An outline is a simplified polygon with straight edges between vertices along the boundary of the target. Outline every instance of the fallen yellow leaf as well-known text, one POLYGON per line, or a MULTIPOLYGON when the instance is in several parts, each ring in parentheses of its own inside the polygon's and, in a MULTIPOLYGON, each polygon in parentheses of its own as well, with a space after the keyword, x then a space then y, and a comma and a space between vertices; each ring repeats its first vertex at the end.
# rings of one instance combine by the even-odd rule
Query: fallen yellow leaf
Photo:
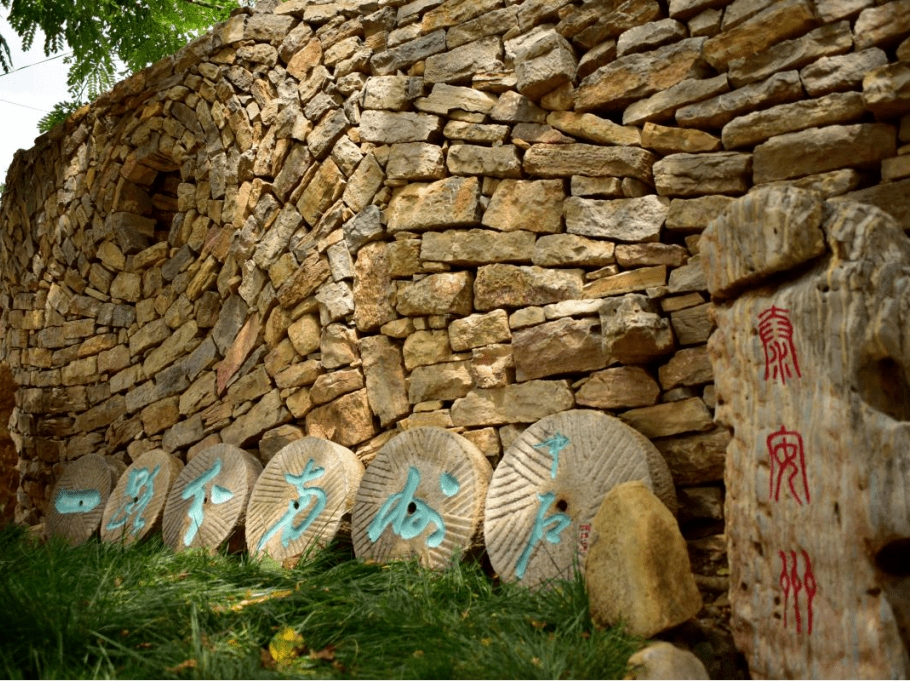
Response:
POLYGON ((300 656, 300 650, 304 648, 304 640, 303 636, 290 627, 287 627, 273 637, 269 645, 269 651, 273 659, 279 664, 286 663, 300 656))

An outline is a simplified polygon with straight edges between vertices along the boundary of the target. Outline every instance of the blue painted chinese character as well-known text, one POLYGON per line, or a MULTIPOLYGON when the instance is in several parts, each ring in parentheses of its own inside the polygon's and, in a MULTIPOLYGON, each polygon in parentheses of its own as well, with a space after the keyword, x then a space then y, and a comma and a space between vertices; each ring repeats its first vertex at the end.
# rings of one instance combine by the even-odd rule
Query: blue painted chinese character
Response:
POLYGON ((55 500, 55 508, 57 512, 64 515, 82 513, 88 513, 100 504, 101 500, 101 495, 97 489, 67 490, 60 491, 55 500))
MULTIPOLYGON (((191 521, 183 540, 185 546, 189 546, 192 542, 202 524, 204 516, 205 486, 220 473, 223 461, 219 458, 207 471, 188 484, 181 495, 184 500, 194 497, 187 514, 191 521)), ((234 493, 227 489, 214 484, 211 491, 211 501, 215 504, 222 504, 233 498, 234 493)))
MULTIPOLYGON (((436 530, 427 537, 426 544, 429 548, 435 548, 442 543, 446 530, 442 517, 423 501, 413 496, 420 482, 420 473, 415 467, 409 467, 407 482, 402 492, 391 495, 383 505, 368 528, 368 535, 371 541, 375 543, 390 523, 393 531, 404 539, 411 539, 421 534, 431 522, 438 526, 436 530), (414 512, 408 516, 408 509, 413 504, 414 512)), ((451 479, 439 480, 443 491, 457 492, 458 481, 453 477, 447 476, 451 479)))
POLYGON ((555 513, 545 518, 546 511, 555 498, 555 493, 537 494, 541 504, 537 513, 528 543, 520 557, 515 570, 516 575, 519 579, 523 578, 534 545, 543 539, 552 544, 560 543, 560 534, 571 522, 571 518, 564 513, 555 513), (547 530, 548 525, 554 526, 547 530))
POLYGON ((551 467, 551 478, 555 480, 558 464, 558 460, 559 452, 568 446, 570 440, 558 432, 551 438, 532 447, 537 448, 541 448, 546 447, 553 460, 551 467))
POLYGON ((157 465, 151 473, 148 468, 135 469, 130 472, 125 494, 127 500, 106 526, 106 530, 112 530, 127 523, 128 519, 134 515, 132 534, 138 534, 146 524, 146 519, 141 516, 154 494, 154 479, 160 471, 161 466, 157 465))
POLYGON ((263 537, 259 543, 257 551, 261 551, 266 544, 278 531, 282 530, 282 544, 286 549, 292 541, 297 540, 309 527, 325 507, 327 499, 325 489, 318 487, 305 487, 306 483, 310 482, 320 477, 325 473, 325 469, 321 467, 316 467, 314 459, 310 459, 300 475, 285 473, 284 478, 290 484, 296 487, 298 495, 297 499, 289 501, 287 510, 280 520, 273 525, 263 537), (311 499, 315 500, 315 504, 306 517, 299 525, 294 526, 293 522, 297 515, 308 507, 311 499))

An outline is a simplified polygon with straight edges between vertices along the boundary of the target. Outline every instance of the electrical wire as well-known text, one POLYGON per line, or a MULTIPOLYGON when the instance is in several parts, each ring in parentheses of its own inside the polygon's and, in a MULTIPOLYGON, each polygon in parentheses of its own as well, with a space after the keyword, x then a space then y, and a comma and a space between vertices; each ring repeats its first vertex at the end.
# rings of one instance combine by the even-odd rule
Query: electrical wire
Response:
POLYGON ((50 57, 44 60, 23 66, 17 68, 10 71, 4 73, 0 73, 0 78, 34 66, 42 64, 52 60, 61 58, 69 56, 73 54, 72 52, 68 52, 50 57))
POLYGON ((49 113, 48 111, 29 106, 3 99, 0 99, 0 102, 9 104, 25 108, 30 109, 44 113, 49 113))

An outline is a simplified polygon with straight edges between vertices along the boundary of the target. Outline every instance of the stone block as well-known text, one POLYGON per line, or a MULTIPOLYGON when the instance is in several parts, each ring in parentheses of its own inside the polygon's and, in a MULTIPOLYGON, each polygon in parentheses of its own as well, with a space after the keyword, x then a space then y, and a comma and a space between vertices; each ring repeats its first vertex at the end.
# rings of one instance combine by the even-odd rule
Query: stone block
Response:
POLYGON ((589 372, 604 368, 606 364, 601 336, 598 330, 601 321, 597 318, 573 319, 567 317, 558 320, 516 331, 512 339, 512 350, 516 371, 516 378, 519 382, 573 372, 589 372))
POLYGON ((454 351, 458 352, 496 343, 506 342, 511 339, 511 333, 508 323, 508 314, 503 310, 495 310, 486 314, 476 314, 452 321, 448 329, 450 346, 454 351))
POLYGON ((755 184, 799 177, 846 167, 860 167, 874 165, 895 153, 896 129, 891 125, 866 123, 846 126, 838 125, 811 129, 777 136, 756 147, 754 155, 753 180, 755 184))
POLYGON ((628 293, 666 285, 667 275, 667 268, 663 265, 638 268, 617 274, 602 277, 584 285, 583 292, 583 298, 594 298, 620 295, 628 293))
POLYGON ((363 141, 379 144, 393 144, 411 142, 427 142, 436 137, 443 127, 440 117, 433 115, 409 112, 398 112, 379 110, 366 110, 361 113, 359 130, 360 136, 363 141))
POLYGON ((384 242, 372 242, 363 246, 357 254, 353 294, 354 306, 354 321, 359 331, 373 330, 396 318, 395 307, 395 294, 391 278, 387 247, 384 242))
POLYGON ((517 147, 513 145, 505 145, 492 147, 464 144, 450 145, 445 164, 452 175, 482 175, 500 178, 521 178, 521 160, 519 156, 517 147))
POLYGON ((564 203, 566 229, 568 233, 604 239, 633 242, 657 241, 669 210, 669 201, 653 196, 648 196, 640 198, 607 200, 600 200, 575 197, 568 197, 564 203))
POLYGON ((700 78, 708 74, 702 59, 702 48, 705 42, 705 38, 689 38, 655 50, 621 57, 584 78, 580 83, 575 93, 575 110, 581 112, 600 110, 613 111, 624 108, 635 101, 655 94, 690 78, 700 78))
POLYGON ((471 375, 476 387, 481 388, 490 388, 501 387, 514 382, 514 364, 511 345, 505 344, 492 344, 473 349, 470 366, 471 375))
POLYGON ((482 311, 491 310, 503 307, 522 307, 530 305, 542 305, 581 297, 582 283, 582 270, 554 270, 531 266, 518 266, 503 264, 480 266, 474 286, 474 304, 477 310, 482 311))
POLYGON ((408 390, 408 398, 411 404, 435 400, 450 400, 466 396, 473 384, 468 361, 459 361, 418 367, 412 370, 407 380, 408 390))
POLYGON ((618 417, 650 439, 670 436, 688 432, 699 432, 709 430, 715 426, 710 413, 701 398, 694 397, 682 400, 629 410, 620 414, 618 417))
POLYGON ((403 357, 406 370, 411 371, 416 367, 448 362, 452 357, 452 351, 449 341, 449 336, 447 330, 419 330, 408 335, 403 346, 403 357))
POLYGON ((657 158, 654 154, 646 150, 633 147, 607 147, 578 143, 580 144, 536 144, 526 151, 523 161, 523 169, 527 175, 542 177, 571 177, 577 175, 597 177, 605 176, 634 178, 649 184, 653 183, 652 168, 657 158))
POLYGON ((696 78, 684 80, 647 98, 632 103, 623 111, 623 124, 627 126, 640 125, 646 121, 661 122, 672 119, 677 110, 688 105, 706 100, 729 91, 729 85, 725 73, 713 78, 702 79, 696 78))
POLYGON ((427 262, 443 262, 459 265, 476 265, 501 262, 528 262, 535 243, 534 233, 528 231, 494 232, 489 230, 473 229, 471 230, 451 230, 443 232, 427 232, 421 240, 420 260, 427 262))
MULTIPOLYGON (((399 314, 406 316, 437 315, 451 314, 466 315, 472 311, 472 274, 467 272, 433 274, 417 281, 406 284, 399 289, 396 308, 399 314)), ((493 265, 486 267, 498 267, 493 265)))
POLYGON ((910 111, 910 64, 904 61, 877 68, 865 74, 863 78, 863 97, 866 107, 874 113, 877 118, 883 118, 899 116, 910 111))
POLYGON ((606 369, 592 374, 576 393, 575 398, 578 405, 610 410, 649 406, 657 403, 661 391, 660 387, 650 374, 642 367, 627 366, 606 369))
POLYGON ((635 293, 605 300, 600 312, 603 352, 609 363, 638 364, 649 363, 672 352, 675 348, 673 334, 668 320, 657 313, 655 304, 640 294, 635 293))
POLYGON ((221 437, 223 442, 241 447, 266 431, 288 422, 292 416, 280 398, 279 391, 276 387, 254 403, 251 409, 242 415, 232 420, 228 426, 221 430, 221 437))
POLYGON ((420 142, 393 144, 390 150, 388 162, 386 168, 386 174, 389 180, 430 181, 445 178, 445 162, 442 148, 436 145, 420 142))
POLYGON ((721 139, 704 131, 688 128, 662 126, 649 122, 644 125, 642 133, 642 146, 657 152, 665 156, 677 153, 692 153, 717 151, 721 149, 721 139))
POLYGON ((562 180, 504 180, 497 186, 483 215, 482 225, 503 231, 522 230, 539 233, 554 233, 560 231, 562 223, 561 210, 565 195, 562 180))
POLYGON ((602 267, 615 262, 614 254, 615 246, 613 242, 597 240, 571 234, 549 234, 539 237, 533 247, 532 261, 534 265, 545 267, 563 267, 567 266, 582 267, 602 267))
POLYGON ((773 74, 764 81, 743 86, 730 92, 725 92, 699 102, 683 106, 676 111, 675 118, 678 124, 682 126, 704 128, 720 128, 734 118, 739 115, 778 104, 797 101, 804 97, 799 73, 794 70, 773 74))
POLYGON ((663 390, 670 390, 679 386, 692 386, 712 382, 714 378, 713 370, 707 350, 705 346, 693 348, 687 348, 680 350, 670 359, 668 363, 660 367, 658 373, 660 384, 663 390))
POLYGON ((724 126, 722 133, 723 144, 726 149, 754 146, 772 137, 813 127, 854 122, 859 120, 866 113, 862 94, 855 92, 835 93, 815 99, 780 105, 762 111, 758 111, 735 118, 724 126))
POLYGON ((394 195, 386 211, 387 228, 390 232, 405 231, 422 231, 444 227, 472 226, 480 222, 482 207, 480 203, 480 181, 475 177, 452 177, 429 184, 412 183, 394 195))
POLYGON ((873 47, 862 51, 821 58, 799 71, 801 80, 806 91, 810 96, 815 97, 833 92, 857 89, 862 84, 864 74, 888 63, 887 55, 879 48, 873 47))
POLYGON ((659 195, 666 196, 697 196, 709 194, 743 194, 749 189, 753 161, 752 154, 732 152, 717 152, 708 154, 673 154, 662 159, 654 164, 654 181, 659 195))
POLYGON ((731 440, 731 434, 724 428, 718 428, 706 433, 690 434, 686 436, 657 439, 654 443, 666 461, 676 486, 685 486, 702 484, 723 480, 727 445, 731 440))
POLYGON ((306 430, 309 435, 327 439, 347 447, 353 446, 371 438, 376 432, 373 422, 373 416, 370 410, 366 388, 342 396, 330 403, 314 409, 306 414, 306 430))
POLYGON ((424 73, 425 80, 429 83, 450 83, 459 84, 470 83, 472 77, 475 73, 502 70, 502 45, 500 39, 494 35, 455 48, 446 52, 435 54, 427 58, 424 73))
POLYGON ((896 44, 910 33, 910 0, 895 0, 876 7, 870 7, 863 10, 857 18, 854 30, 856 46, 858 50, 877 45, 888 47, 896 44))
POLYGON ((359 369, 349 369, 330 372, 318 376, 310 390, 310 399, 314 405, 324 404, 342 395, 364 388, 364 377, 359 369))
POLYGON ((498 388, 485 389, 475 388, 464 397, 454 401, 451 410, 452 421, 457 426, 487 426, 511 423, 533 423, 548 415, 569 409, 574 406, 574 399, 567 380, 534 380, 523 383, 513 384, 498 388))
POLYGON ((604 145, 640 146, 640 133, 639 129, 630 125, 619 125, 607 119, 591 114, 581 114, 570 111, 553 111, 547 115, 547 124, 571 136, 604 145))

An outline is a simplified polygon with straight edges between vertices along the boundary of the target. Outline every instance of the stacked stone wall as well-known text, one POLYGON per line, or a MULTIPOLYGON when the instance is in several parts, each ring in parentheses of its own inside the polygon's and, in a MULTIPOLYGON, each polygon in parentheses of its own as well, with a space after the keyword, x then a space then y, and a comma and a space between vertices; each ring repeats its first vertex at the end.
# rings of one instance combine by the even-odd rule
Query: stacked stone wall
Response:
MULTIPOLYGON (((128 462, 157 446, 187 460, 218 441, 242 446, 265 462, 285 443, 309 433, 351 447, 365 463, 397 432, 425 424, 451 429, 473 441, 494 463, 524 427, 552 413, 583 406, 616 415, 654 441, 675 476, 683 520, 721 520, 726 430, 714 425, 714 379, 705 346, 713 324, 698 250, 699 234, 722 208, 754 187, 782 181, 879 206, 910 225, 910 0, 593 0, 262 1, 160 62, 126 80, 14 159, 0 207, 0 354, 19 386, 9 430, 19 449, 18 521, 39 523, 64 463, 94 451, 128 462)), ((704 543, 703 554, 722 553, 723 540, 704 543)))

